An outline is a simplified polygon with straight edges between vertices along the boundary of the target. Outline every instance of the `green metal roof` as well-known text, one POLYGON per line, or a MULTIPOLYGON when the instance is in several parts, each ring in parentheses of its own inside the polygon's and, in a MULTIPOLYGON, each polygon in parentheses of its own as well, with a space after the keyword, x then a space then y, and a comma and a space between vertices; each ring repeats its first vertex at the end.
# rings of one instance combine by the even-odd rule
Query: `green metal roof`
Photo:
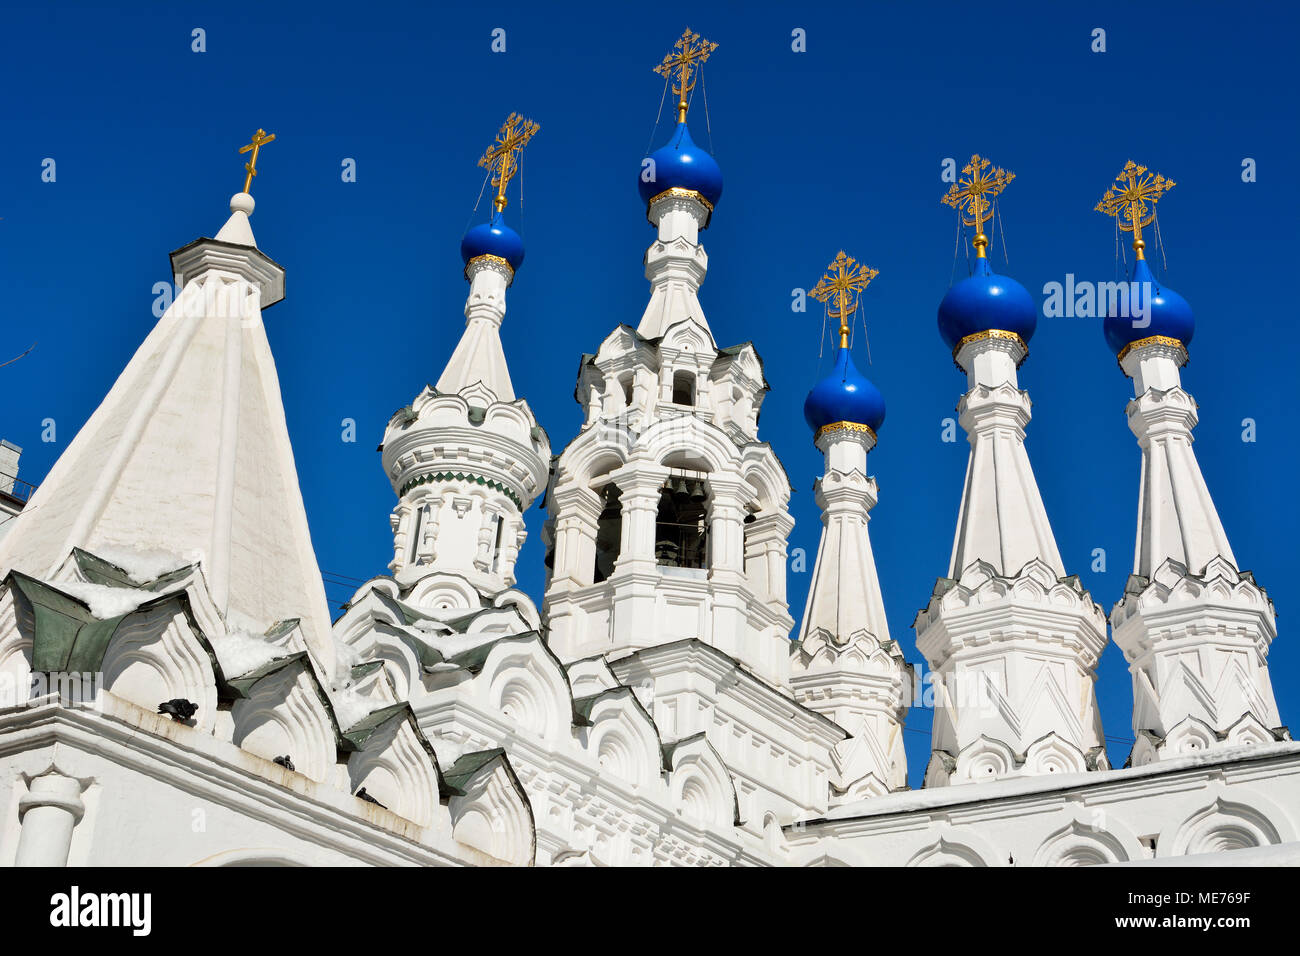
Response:
POLYGON ((454 795, 464 795, 465 791, 464 787, 472 776, 485 766, 498 758, 505 758, 505 749, 495 748, 487 750, 463 754, 443 775, 448 791, 454 795))

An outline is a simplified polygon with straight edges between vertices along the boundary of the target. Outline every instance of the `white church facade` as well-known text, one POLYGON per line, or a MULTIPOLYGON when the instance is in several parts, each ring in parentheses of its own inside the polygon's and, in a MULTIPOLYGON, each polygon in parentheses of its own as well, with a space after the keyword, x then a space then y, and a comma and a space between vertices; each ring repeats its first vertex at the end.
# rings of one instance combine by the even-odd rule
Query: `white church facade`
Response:
POLYGON ((975 228, 976 267, 939 305, 939 328, 966 380, 957 413, 971 448, 951 558, 914 623, 916 647, 935 677, 931 757, 922 780, 908 780, 902 733, 917 680, 887 622, 881 586, 868 528, 879 495, 867 461, 885 421, 884 398, 854 365, 847 324, 875 272, 841 253, 814 292, 841 326, 835 366, 803 406, 825 466, 815 490, 824 523, 806 606, 796 625, 786 595, 791 480, 757 425, 769 390, 755 345, 718 343, 698 296, 709 265, 702 238, 722 198, 721 169, 689 136, 687 94, 714 45, 687 31, 660 68, 679 100, 673 136, 642 165, 639 190, 653 234, 643 260, 649 303, 581 357, 575 395, 585 414, 579 433, 557 448, 514 386, 499 333, 525 250, 506 218, 508 184, 537 125, 512 113, 483 160, 496 191, 491 216, 464 236, 465 331, 440 376, 386 423, 379 457, 394 492, 390 573, 366 582, 332 621, 310 537, 263 312, 284 298, 285 271, 254 240, 249 176, 222 229, 171 254, 180 292, 82 429, 0 536, 0 865, 759 865, 965 866, 1300 862, 1300 744, 1290 740, 1272 691, 1267 655, 1276 630, 1272 600, 1235 557, 1191 447, 1197 405, 1181 382, 1194 325, 1189 305, 1147 270, 1141 231, 1168 182, 1130 163, 1099 207, 1132 234, 1149 323, 1107 318, 1106 337, 1135 391, 1126 411, 1142 463, 1134 566, 1122 599, 1107 613, 1063 563, 1024 443, 1031 402, 1017 381, 1039 309, 1024 287, 990 269, 982 225, 1010 175, 975 156, 946 200, 975 228), (1098 657, 1113 638, 1132 673, 1134 749, 1124 767, 1109 764, 1094 690, 1098 657), (546 562, 541 606, 515 586, 520 556, 546 562), (526 552, 524 513, 536 503, 546 508, 542 540, 526 552))

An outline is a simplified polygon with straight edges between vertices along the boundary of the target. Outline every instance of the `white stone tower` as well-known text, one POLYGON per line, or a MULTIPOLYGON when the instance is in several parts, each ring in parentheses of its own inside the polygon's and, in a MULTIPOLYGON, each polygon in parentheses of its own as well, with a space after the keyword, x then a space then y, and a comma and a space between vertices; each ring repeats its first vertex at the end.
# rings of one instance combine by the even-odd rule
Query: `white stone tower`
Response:
POLYGON ((536 132, 537 125, 512 113, 481 164, 490 168, 497 191, 491 220, 468 231, 461 245, 470 290, 465 306, 466 328, 436 386, 427 388, 388 422, 382 447, 382 463, 399 498, 391 518, 395 553, 389 566, 399 584, 408 586, 434 572, 460 577, 466 588, 441 588, 438 592, 444 606, 472 608, 515 585, 515 563, 526 536, 523 514, 544 488, 550 460, 550 443, 524 399, 515 397, 499 334, 506 309, 506 293, 523 259, 522 239, 503 221, 506 187, 516 168, 514 156, 536 132))
POLYGON ((263 310, 284 299, 284 269, 258 249, 249 222, 255 202, 246 190, 230 199, 231 216, 214 238, 200 238, 170 254, 178 294, 105 397, 33 495, 22 518, 0 544, 0 575, 13 568, 44 580, 76 580, 73 548, 127 564, 153 564, 157 573, 198 564, 218 614, 262 628, 296 618, 307 646, 327 678, 333 673, 335 659, 328 608, 311 541, 281 399, 279 383, 263 323, 263 310))
POLYGON ((692 142, 681 105, 678 125, 669 143, 646 159, 639 186, 657 236, 645 254, 645 273, 651 284, 651 298, 637 329, 621 325, 581 364, 576 396, 588 411, 581 432, 557 460, 547 495, 548 577, 544 610, 549 622, 551 647, 566 661, 597 654, 615 654, 693 637, 713 646, 779 686, 787 685, 789 617, 785 594, 786 540, 793 523, 787 511, 790 484, 772 449, 757 438, 757 416, 767 388, 758 355, 751 344, 718 349, 697 297, 708 261, 698 235, 708 224, 723 187, 720 170, 711 156, 692 142))
POLYGON ((1280 721, 1266 661, 1276 630, 1273 602, 1248 571, 1240 570, 1193 452, 1191 432, 1197 421, 1196 402, 1181 386, 1180 369, 1186 362, 1195 320, 1185 299, 1155 280, 1145 259, 1141 228, 1152 221, 1151 207, 1173 183, 1129 162, 1097 208, 1117 218, 1120 228, 1134 233, 1135 259, 1129 308, 1107 316, 1104 333, 1125 374, 1133 380, 1135 398, 1126 406, 1128 421, 1141 449, 1141 481, 1133 573, 1110 617, 1114 637, 1130 666, 1134 695, 1133 727, 1136 739, 1130 762, 1139 766, 1160 759, 1225 747, 1266 743, 1289 738, 1280 721))
POLYGON ((939 329, 969 384, 957 410, 971 447, 950 568, 915 621, 918 646, 937 678, 931 761, 926 773, 926 786, 994 779, 1007 776, 1108 769, 1094 690, 1095 668, 1106 641, 1105 616, 1075 577, 1066 575, 1023 442, 1031 408, 1028 394, 1018 388, 1017 373, 1036 323, 1036 304, 1020 284, 990 271, 982 229, 990 201, 1013 176, 976 155, 943 201, 958 208, 976 230, 974 275, 952 286, 939 307, 939 329))
POLYGON ((877 482, 867 473, 867 459, 885 415, 880 391, 856 369, 850 354, 848 318, 857 309, 859 294, 877 273, 841 253, 812 294, 823 301, 833 298, 829 311, 840 320, 840 342, 833 371, 809 393, 804 414, 814 431, 814 441, 825 457, 825 474, 816 484, 816 501, 822 509, 823 528, 798 641, 791 648, 792 688, 797 700, 846 728, 852 736, 834 749, 836 779, 832 781, 831 804, 846 803, 906 787, 906 760, 902 728, 914 676, 897 643, 890 639, 884 604, 868 532, 869 513, 877 501, 877 482))

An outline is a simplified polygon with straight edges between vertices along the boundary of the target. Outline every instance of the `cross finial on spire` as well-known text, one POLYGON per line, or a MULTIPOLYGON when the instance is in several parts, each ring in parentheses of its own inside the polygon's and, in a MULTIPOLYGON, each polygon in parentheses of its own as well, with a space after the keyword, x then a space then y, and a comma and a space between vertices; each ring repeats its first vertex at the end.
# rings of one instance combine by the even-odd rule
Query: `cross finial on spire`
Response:
POLYGON ((840 319, 840 348, 847 348, 849 333, 848 318, 856 311, 860 294, 878 274, 877 270, 858 262, 841 250, 824 275, 809 293, 814 298, 824 303, 830 302, 830 316, 840 319))
POLYGON ((976 248, 977 257, 985 257, 989 239, 983 233, 983 222, 989 215, 990 204, 989 199, 997 196, 1015 176, 1013 172, 997 167, 988 173, 991 161, 975 153, 962 171, 965 177, 952 184, 940 201, 961 212, 964 225, 975 227, 976 233, 973 243, 976 248))
POLYGON ((539 129, 539 124, 512 111, 507 118, 496 135, 494 142, 485 152, 478 162, 479 166, 492 171, 492 183, 497 189, 494 205, 497 212, 503 210, 508 202, 505 195, 507 184, 517 171, 518 165, 516 154, 524 148, 539 129))
POLYGON ((250 193, 252 179, 257 175, 256 164, 261 147, 275 140, 275 134, 268 134, 260 127, 253 135, 250 143, 241 147, 238 153, 243 154, 251 151, 252 155, 244 167, 247 172, 245 183, 243 189, 243 193, 250 193))
POLYGON ((687 28, 674 45, 673 50, 666 54, 663 62, 653 70, 667 79, 675 75, 673 93, 679 96, 678 109, 678 123, 684 122, 688 111, 687 94, 693 87, 703 64, 717 48, 719 44, 705 40, 687 28))
POLYGON ((1129 160, 1094 209, 1117 219, 1118 228, 1122 231, 1134 233, 1133 248, 1138 259, 1143 259, 1145 243, 1141 234, 1141 229, 1155 219, 1154 206, 1166 191, 1175 185, 1174 181, 1166 179, 1162 174, 1149 174, 1148 169, 1129 160))

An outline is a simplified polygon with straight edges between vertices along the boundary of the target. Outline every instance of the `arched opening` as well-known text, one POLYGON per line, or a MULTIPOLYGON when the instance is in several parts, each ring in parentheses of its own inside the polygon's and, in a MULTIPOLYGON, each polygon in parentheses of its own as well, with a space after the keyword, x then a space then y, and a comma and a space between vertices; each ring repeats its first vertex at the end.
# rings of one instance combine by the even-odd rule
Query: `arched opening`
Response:
POLYGON ((598 583, 608 579, 620 554, 622 532, 621 493, 616 484, 610 482, 600 491, 603 504, 602 511, 597 521, 595 560, 593 575, 593 583, 598 583))
POLYGON ((497 514, 493 516, 495 529, 492 540, 491 573, 499 573, 500 565, 502 554, 502 545, 505 523, 503 515, 497 514))
POLYGON ((619 379, 619 383, 623 392, 624 402, 624 407, 629 408, 633 405, 634 381, 634 374, 630 371, 623 374, 619 379))
POLYGON ((749 556, 752 544, 751 535, 751 530, 756 519, 757 503, 747 506, 745 518, 743 520, 742 573, 749 574, 749 556))
POLYGON ((656 523, 655 548, 656 564, 661 566, 702 569, 708 567, 708 490, 706 481, 681 475, 675 476, 670 475, 662 488, 656 523))
POLYGON ((674 373, 673 380, 672 402, 678 405, 695 406, 695 392, 696 378, 694 372, 687 370, 679 370, 674 373))
POLYGON ((416 564, 420 557, 421 535, 430 517, 430 506, 426 503, 420 503, 415 506, 409 520, 410 533, 408 545, 408 564, 416 564))

